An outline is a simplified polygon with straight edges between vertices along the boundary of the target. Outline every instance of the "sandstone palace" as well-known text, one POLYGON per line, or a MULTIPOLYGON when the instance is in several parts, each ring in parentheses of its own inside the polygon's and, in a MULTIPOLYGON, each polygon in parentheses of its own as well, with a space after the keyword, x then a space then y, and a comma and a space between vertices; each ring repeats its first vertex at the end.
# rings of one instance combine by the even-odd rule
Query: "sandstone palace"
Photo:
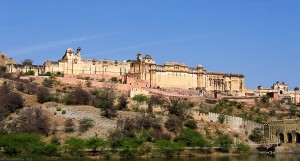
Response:
POLYGON ((114 77, 121 81, 122 84, 126 84, 134 86, 149 88, 170 88, 193 89, 197 89, 206 92, 220 92, 236 96, 244 96, 244 77, 242 74, 238 74, 215 72, 211 72, 204 70, 202 65, 200 64, 195 68, 189 67, 183 63, 173 62, 165 62, 164 65, 157 65, 150 55, 146 55, 143 57, 141 53, 138 53, 136 60, 128 60, 124 62, 120 61, 99 60, 91 59, 93 60, 82 59, 81 48, 78 48, 76 52, 75 52, 70 48, 65 51, 65 53, 62 58, 57 61, 52 61, 48 60, 41 66, 25 66, 18 64, 7 63, 6 66, 8 72, 15 73, 25 72, 30 70, 34 71, 36 75, 42 75, 48 72, 55 73, 59 72, 64 74, 64 77, 89 77, 95 79, 108 79, 114 77))

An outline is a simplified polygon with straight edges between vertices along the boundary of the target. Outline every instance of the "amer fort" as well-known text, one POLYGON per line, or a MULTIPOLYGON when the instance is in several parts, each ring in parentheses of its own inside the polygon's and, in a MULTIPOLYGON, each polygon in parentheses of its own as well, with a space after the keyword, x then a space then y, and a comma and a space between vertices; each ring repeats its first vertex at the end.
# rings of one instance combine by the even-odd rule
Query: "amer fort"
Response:
MULTIPOLYGON (((254 103, 256 99, 266 95, 270 96, 270 101, 284 100, 288 100, 297 105, 300 103, 300 91, 297 87, 293 90, 289 90, 287 83, 283 82, 276 82, 269 88, 265 88, 260 86, 255 90, 251 90, 246 87, 243 74, 238 74, 218 72, 212 72, 205 70, 201 64, 196 67, 190 67, 183 63, 173 62, 166 62, 162 65, 158 65, 152 57, 148 54, 144 56, 142 53, 138 53, 136 59, 123 61, 109 60, 82 59, 81 49, 79 46, 76 51, 70 48, 66 50, 61 59, 54 61, 49 60, 45 61, 43 65, 25 65, 19 64, 1 53, 0 58, 0 65, 5 66, 7 72, 18 74, 33 71, 35 76, 45 75, 46 73, 50 73, 54 74, 59 73, 64 75, 59 80, 71 83, 76 78, 90 78, 93 80, 107 80, 115 77, 119 82, 119 86, 130 92, 130 98, 137 94, 149 94, 150 92, 158 94, 162 94, 168 91, 179 96, 198 96, 208 98, 220 99, 225 98, 239 102, 254 103)), ((225 122, 237 130, 242 126, 246 125, 252 128, 260 127, 263 130, 266 142, 273 145, 284 145, 280 147, 300 148, 300 119, 292 119, 274 120, 264 125, 248 121, 238 117, 230 116, 225 116, 225 122)), ((205 114, 197 115, 198 119, 206 119, 214 123, 218 118, 218 114, 209 113, 205 114)), ((93 85, 97 86, 97 82, 93 85)))

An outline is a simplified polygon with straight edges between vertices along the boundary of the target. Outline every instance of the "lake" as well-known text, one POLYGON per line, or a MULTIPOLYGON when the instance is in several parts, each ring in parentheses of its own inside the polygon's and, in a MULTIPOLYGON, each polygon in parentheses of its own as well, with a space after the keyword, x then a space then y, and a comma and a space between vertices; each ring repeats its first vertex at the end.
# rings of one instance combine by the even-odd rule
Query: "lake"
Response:
MULTIPOLYGON (((140 158, 120 159, 111 159, 107 160, 103 159, 100 159, 100 161, 300 161, 300 154, 287 154, 267 155, 254 155, 250 154, 252 155, 238 156, 218 156, 200 157, 190 158, 186 157, 178 158, 140 158)), ((91 159, 78 158, 76 158, 71 159, 66 159, 60 160, 62 159, 58 159, 56 160, 65 161, 94 161, 91 159)), ((34 161, 35 160, 26 159, 22 159, 20 160, 26 161, 26 160, 30 161, 34 161)), ((49 159, 46 160, 49 161, 49 159)))

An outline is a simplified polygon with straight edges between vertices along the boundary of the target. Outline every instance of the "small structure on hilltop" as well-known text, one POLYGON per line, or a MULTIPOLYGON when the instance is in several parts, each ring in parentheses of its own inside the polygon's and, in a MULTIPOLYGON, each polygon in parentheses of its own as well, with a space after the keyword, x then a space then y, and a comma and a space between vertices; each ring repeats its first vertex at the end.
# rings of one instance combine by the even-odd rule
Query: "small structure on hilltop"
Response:
POLYGON ((284 82, 280 83, 278 80, 277 82, 273 84, 273 86, 269 89, 265 89, 261 86, 258 86, 258 90, 255 91, 256 96, 262 97, 261 96, 267 95, 270 97, 271 101, 276 101, 286 99, 284 100, 288 100, 295 104, 299 104, 300 102, 300 92, 298 86, 297 88, 296 86, 294 90, 288 90, 288 84, 284 82))

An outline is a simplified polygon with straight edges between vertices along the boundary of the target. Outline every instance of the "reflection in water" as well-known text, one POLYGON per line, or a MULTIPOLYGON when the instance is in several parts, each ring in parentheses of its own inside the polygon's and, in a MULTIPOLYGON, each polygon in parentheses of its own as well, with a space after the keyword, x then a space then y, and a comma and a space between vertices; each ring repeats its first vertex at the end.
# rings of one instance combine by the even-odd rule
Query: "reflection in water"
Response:
MULTIPOLYGON (((179 158, 141 158, 119 159, 114 159, 108 160, 102 159, 104 160, 97 160, 100 161, 300 161, 300 154, 278 154, 276 155, 255 155, 235 156, 212 156, 208 157, 188 158, 183 158, 185 157, 179 158)), ((80 158, 76 158, 78 159, 73 159, 67 160, 63 159, 63 161, 89 161, 95 161, 95 160, 80 158)), ((46 160, 49 161, 49 159, 46 160)))

